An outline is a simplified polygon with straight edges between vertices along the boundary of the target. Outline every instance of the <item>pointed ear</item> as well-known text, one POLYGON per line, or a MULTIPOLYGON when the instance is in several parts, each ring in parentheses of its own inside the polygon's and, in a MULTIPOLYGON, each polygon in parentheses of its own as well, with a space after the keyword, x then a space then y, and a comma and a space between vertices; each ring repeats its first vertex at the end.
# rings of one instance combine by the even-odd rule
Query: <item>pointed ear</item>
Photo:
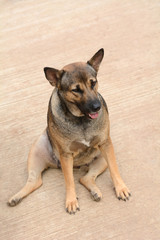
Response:
POLYGON ((58 84, 58 83, 64 72, 63 70, 58 70, 53 68, 45 67, 44 70, 45 75, 47 80, 49 81, 52 86, 56 86, 57 88, 58 84))
POLYGON ((93 67, 96 71, 97 72, 99 68, 99 67, 104 55, 104 50, 102 47, 87 63, 93 67))

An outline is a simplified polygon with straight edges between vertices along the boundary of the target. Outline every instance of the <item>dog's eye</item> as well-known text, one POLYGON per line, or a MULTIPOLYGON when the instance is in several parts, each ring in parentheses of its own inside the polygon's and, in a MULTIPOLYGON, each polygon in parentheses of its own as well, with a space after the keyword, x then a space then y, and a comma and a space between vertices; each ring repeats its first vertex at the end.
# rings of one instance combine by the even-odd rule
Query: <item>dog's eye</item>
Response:
POLYGON ((78 84, 77 87, 71 90, 72 92, 79 93, 83 93, 83 92, 80 88, 78 84))
POLYGON ((79 89, 75 88, 77 89, 72 89, 72 92, 77 92, 75 93, 79 92, 79 89))
POLYGON ((93 89, 97 82, 98 81, 95 81, 91 79, 90 81, 91 83, 91 88, 93 89))

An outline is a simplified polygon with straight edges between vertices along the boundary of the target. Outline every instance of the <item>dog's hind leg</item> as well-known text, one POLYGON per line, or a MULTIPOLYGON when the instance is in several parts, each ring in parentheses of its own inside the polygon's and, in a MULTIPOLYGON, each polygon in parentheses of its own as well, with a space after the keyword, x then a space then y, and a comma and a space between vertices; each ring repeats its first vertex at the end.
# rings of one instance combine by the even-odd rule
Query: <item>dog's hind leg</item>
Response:
POLYGON ((98 187, 96 185, 95 181, 98 175, 99 175, 105 171, 107 167, 107 163, 105 159, 100 155, 98 156, 97 156, 89 166, 89 170, 86 175, 81 178, 80 179, 80 183, 86 187, 90 192, 93 199, 93 200, 98 201, 100 201, 102 197, 102 194, 98 187))
POLYGON ((28 157, 28 179, 25 186, 16 194, 13 197, 12 196, 8 202, 9 207, 10 206, 14 206, 18 204, 22 199, 32 192, 38 188, 42 185, 42 179, 41 175, 44 169, 48 168, 48 163, 52 161, 52 151, 50 143, 48 139, 48 136, 45 130, 43 133, 34 144, 33 144, 28 157))

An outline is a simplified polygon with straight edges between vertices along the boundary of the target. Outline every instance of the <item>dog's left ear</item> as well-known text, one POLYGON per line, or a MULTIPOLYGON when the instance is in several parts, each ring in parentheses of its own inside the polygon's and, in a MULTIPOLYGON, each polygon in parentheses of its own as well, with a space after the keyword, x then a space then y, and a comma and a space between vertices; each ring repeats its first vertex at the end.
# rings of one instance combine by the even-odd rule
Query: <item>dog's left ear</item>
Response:
POLYGON ((58 70, 53 68, 45 67, 44 70, 45 75, 47 80, 49 81, 52 86, 58 87, 59 80, 60 80, 64 72, 63 70, 58 70))
POLYGON ((93 67, 96 71, 97 73, 99 68, 99 67, 104 55, 104 50, 102 47, 87 63, 93 67))

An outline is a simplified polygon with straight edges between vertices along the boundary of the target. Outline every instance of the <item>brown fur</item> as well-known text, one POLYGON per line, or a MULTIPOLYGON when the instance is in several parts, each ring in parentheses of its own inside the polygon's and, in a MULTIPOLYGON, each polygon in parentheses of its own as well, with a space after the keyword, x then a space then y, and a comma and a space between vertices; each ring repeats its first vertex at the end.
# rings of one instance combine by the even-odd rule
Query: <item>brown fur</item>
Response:
POLYGON ((89 170, 87 174, 80 179, 80 183, 84 185, 91 193, 94 200, 98 201, 103 197, 95 182, 96 177, 104 171, 108 165, 115 188, 116 193, 118 198, 124 200, 128 199, 130 194, 119 173, 115 158, 113 147, 110 136, 109 127, 109 119, 107 107, 105 102, 101 95, 97 92, 98 87, 97 78, 97 73, 101 62, 103 58, 103 49, 101 49, 86 63, 75 63, 67 65, 61 70, 50 68, 44 68, 46 77, 55 88, 50 99, 48 111, 48 124, 47 128, 32 147, 28 159, 28 170, 29 174, 27 182, 23 189, 11 198, 8 203, 11 206, 15 206, 23 198, 36 189, 41 186, 42 182, 41 174, 43 170, 49 167, 61 167, 64 175, 66 190, 66 210, 70 213, 75 213, 79 208, 78 202, 76 194, 73 173, 73 167, 77 167, 85 165, 89 165, 89 170), (97 114, 94 120, 93 118, 94 114, 97 114))

